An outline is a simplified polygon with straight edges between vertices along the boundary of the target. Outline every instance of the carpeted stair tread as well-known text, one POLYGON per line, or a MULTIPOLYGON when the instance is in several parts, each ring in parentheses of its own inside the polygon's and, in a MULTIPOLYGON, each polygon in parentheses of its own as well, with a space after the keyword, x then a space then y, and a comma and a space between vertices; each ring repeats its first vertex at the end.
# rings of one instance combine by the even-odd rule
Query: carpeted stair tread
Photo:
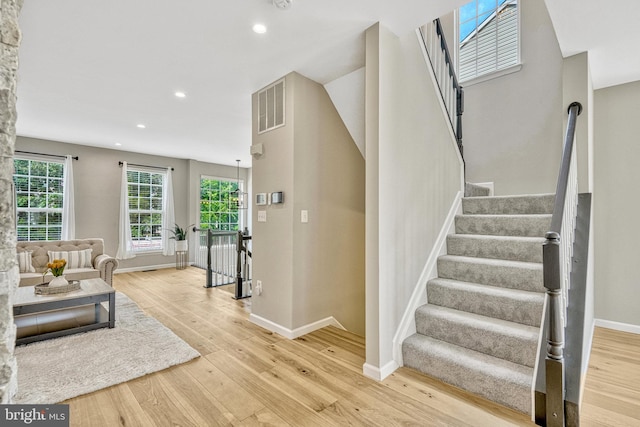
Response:
POLYGON ((416 329, 418 333, 466 348, 526 366, 533 367, 535 363, 539 333, 539 328, 507 321, 430 304, 426 304, 416 309, 416 329))
POLYGON ((491 197, 465 197, 462 201, 463 214, 552 214, 555 200, 555 194, 538 194, 536 195, 495 196, 491 197))
POLYGON ((404 365, 453 385, 525 413, 531 413, 531 390, 533 374, 532 368, 507 361, 418 334, 414 334, 403 341, 402 350, 404 365))
POLYGON ((494 401, 526 413, 531 414, 531 387, 537 350, 545 296, 543 282, 542 251, 544 236, 549 229, 556 195, 550 194, 506 196, 491 197, 480 195, 473 186, 467 185, 462 204, 462 214, 455 217, 455 234, 447 236, 447 254, 439 257, 437 261, 438 277, 427 282, 427 303, 415 311, 416 333, 403 341, 402 349, 404 365, 494 401))
POLYGON ((542 245, 546 239, 541 237, 504 236, 486 235, 463 234, 451 234, 447 236, 447 253, 453 255, 510 260, 529 262, 542 262, 542 245))
POLYGON ((493 286, 537 292, 544 292, 542 264, 516 261, 469 257, 450 255, 442 255, 437 261, 438 276, 442 278, 493 286))
POLYGON ((541 324, 544 301, 544 293, 518 290, 440 278, 429 280, 427 287, 427 296, 429 304, 441 306, 522 324, 537 327, 541 324))
POLYGON ((490 215, 481 214, 477 215, 457 215, 455 218, 455 230, 457 234, 495 235, 510 236, 537 237, 544 237, 545 233, 549 231, 551 220, 551 214, 518 215, 507 215, 503 214, 497 215, 490 215))

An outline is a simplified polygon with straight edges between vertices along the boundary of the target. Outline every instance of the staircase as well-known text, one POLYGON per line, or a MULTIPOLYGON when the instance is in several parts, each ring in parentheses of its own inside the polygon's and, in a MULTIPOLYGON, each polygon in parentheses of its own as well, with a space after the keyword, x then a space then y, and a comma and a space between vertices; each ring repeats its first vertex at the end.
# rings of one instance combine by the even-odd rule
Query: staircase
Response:
POLYGON ((417 333, 407 338, 402 347, 404 365, 458 387, 526 413, 531 413, 533 370, 536 360, 544 297, 542 266, 542 245, 545 233, 549 230, 555 195, 528 195, 530 196, 467 197, 462 200, 463 214, 456 217, 455 226, 456 234, 449 235, 447 241, 447 254, 438 259, 438 277, 427 283, 427 303, 416 310, 415 316, 417 333))

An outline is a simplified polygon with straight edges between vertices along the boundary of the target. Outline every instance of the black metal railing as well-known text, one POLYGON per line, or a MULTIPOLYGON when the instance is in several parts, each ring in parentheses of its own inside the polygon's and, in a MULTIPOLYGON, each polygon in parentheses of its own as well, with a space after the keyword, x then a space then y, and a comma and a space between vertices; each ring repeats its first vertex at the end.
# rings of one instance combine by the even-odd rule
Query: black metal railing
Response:
POLYGON ((564 426, 566 421, 565 394, 566 390, 565 367, 565 328, 567 324, 567 310, 573 260, 573 253, 578 207, 578 181, 577 152, 575 142, 576 120, 582 109, 581 103, 575 102, 569 106, 567 129, 564 142, 561 166, 557 183, 555 201, 550 230, 546 234, 546 240, 543 246, 543 278, 547 301, 542 327, 546 346, 546 353, 543 360, 539 358, 535 398, 536 405, 535 412, 536 423, 548 426, 564 426))
POLYGON ((251 296, 251 265, 250 263, 252 256, 251 250, 249 249, 248 244, 252 238, 248 235, 238 230, 236 240, 237 263, 236 266, 236 287, 234 297, 236 299, 246 298, 251 296), (244 285, 249 284, 249 289, 244 289, 244 285))
POLYGON ((421 27, 420 30, 429 60, 436 79, 443 102, 461 155, 464 159, 464 154, 462 138, 462 117, 464 110, 464 92, 458 81, 456 74, 456 68, 449 51, 440 19, 435 20, 421 27))

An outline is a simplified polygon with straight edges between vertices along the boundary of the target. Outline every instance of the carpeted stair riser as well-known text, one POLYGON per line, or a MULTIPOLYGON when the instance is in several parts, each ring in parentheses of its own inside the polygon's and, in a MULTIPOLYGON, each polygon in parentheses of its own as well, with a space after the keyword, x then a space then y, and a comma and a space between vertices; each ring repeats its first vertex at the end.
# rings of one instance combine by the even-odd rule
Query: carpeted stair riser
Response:
POLYGON ((429 281, 427 285, 427 295, 429 304, 445 307, 531 326, 538 327, 541 323, 542 313, 544 302, 544 293, 531 292, 470 283, 446 279, 437 278, 429 281))
POLYGON ((489 196, 490 192, 490 188, 471 183, 465 183, 465 197, 489 196))
POLYGON ((533 369, 528 367, 503 360, 487 355, 430 338, 419 334, 414 334, 406 339, 403 343, 402 349, 404 365, 491 400, 510 407, 525 413, 531 413, 531 389, 533 374, 533 369))
POLYGON ((416 310, 416 330, 420 334, 509 361, 531 367, 535 364, 538 337, 539 333, 538 328, 483 316, 429 304, 425 304, 416 310))
POLYGON ((539 237, 544 237, 546 232, 549 231, 551 220, 551 215, 542 214, 540 215, 458 215, 455 219, 455 230, 457 234, 495 235, 506 236, 539 237))
POLYGON ((475 235, 454 234, 447 237, 447 253, 450 255, 485 258, 510 260, 528 262, 542 262, 542 246, 545 238, 510 236, 497 236, 475 235))
POLYGON ((542 264, 490 259, 445 255, 438 258, 437 265, 439 277, 473 283, 536 292, 545 292, 543 285, 543 279, 542 264))
POLYGON ((511 196, 481 197, 471 197, 463 198, 462 205, 464 214, 552 214, 555 198, 555 194, 545 194, 541 195, 511 196))

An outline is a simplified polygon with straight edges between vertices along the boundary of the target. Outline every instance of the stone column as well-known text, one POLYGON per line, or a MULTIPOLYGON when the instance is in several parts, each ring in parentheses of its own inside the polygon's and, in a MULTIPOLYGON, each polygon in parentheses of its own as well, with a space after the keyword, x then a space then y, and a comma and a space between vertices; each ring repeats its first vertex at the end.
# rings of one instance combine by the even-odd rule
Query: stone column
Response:
POLYGON ((16 258, 16 223, 13 184, 13 158, 15 145, 16 99, 18 52, 21 36, 18 24, 18 14, 22 6, 23 0, 0 0, 0 171, 0 403, 10 403, 17 389, 17 367, 14 355, 15 337, 15 325, 13 321, 12 306, 13 296, 19 280, 19 271, 16 258))

